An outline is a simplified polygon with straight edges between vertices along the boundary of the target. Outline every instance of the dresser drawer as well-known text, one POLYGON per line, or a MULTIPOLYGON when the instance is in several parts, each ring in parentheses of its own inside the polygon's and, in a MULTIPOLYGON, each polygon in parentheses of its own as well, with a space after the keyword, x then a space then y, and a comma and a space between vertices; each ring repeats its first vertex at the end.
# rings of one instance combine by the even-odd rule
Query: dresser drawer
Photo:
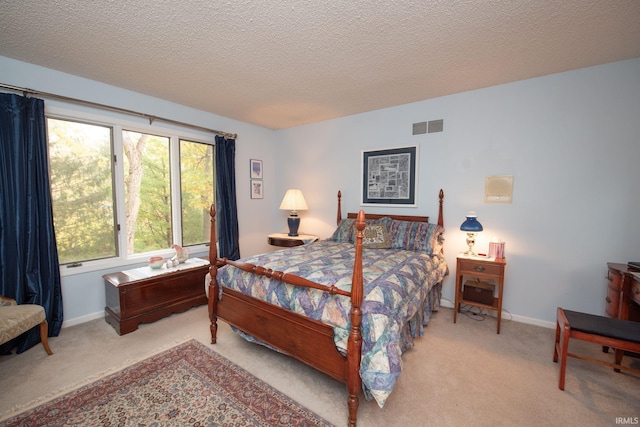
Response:
POLYGON ((609 269, 608 272, 609 287, 614 289, 618 291, 619 293, 622 289, 622 276, 618 271, 613 269, 609 269))
POLYGON ((482 274, 495 276, 500 275, 503 270, 504 265, 495 264, 488 262, 479 263, 474 260, 459 259, 458 263, 459 274, 482 274))
POLYGON ((634 278, 631 283, 630 298, 635 302, 640 305, 640 278, 634 278))
POLYGON ((607 289, 606 303, 606 307, 605 311, 607 316, 613 318, 619 318, 620 296, 620 291, 613 288, 610 285, 607 289))

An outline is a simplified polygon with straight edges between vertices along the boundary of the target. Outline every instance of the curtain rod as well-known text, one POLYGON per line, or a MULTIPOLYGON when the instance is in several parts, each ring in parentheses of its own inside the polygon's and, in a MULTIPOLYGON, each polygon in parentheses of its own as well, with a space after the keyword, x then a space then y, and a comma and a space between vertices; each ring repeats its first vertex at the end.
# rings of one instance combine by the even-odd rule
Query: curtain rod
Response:
POLYGON ((0 83, 0 88, 8 89, 21 92, 26 96, 33 95, 46 97, 82 105, 111 111, 120 113, 124 113, 144 118, 149 120, 149 125, 156 121, 160 121, 171 124, 183 126, 207 132, 211 132, 226 138, 237 139, 237 134, 220 131, 195 125, 174 120, 138 112, 131 110, 106 105, 64 96, 35 90, 27 88, 19 87, 0 83))

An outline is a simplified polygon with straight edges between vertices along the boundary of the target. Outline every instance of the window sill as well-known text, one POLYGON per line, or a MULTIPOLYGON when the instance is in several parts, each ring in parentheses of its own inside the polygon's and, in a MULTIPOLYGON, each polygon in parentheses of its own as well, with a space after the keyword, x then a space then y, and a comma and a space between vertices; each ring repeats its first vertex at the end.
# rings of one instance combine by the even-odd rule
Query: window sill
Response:
MULTIPOLYGON (((150 256, 160 256, 168 260, 176 254, 172 249, 167 250, 159 251, 142 255, 137 255, 126 259, 122 258, 111 258, 107 259, 83 262, 79 266, 71 267, 70 265, 60 265, 60 273, 61 277, 69 276, 106 270, 121 269, 125 269, 129 266, 140 265, 146 265, 150 256)), ((208 245, 199 245, 189 247, 190 257, 196 257, 207 256, 209 251, 208 245)))

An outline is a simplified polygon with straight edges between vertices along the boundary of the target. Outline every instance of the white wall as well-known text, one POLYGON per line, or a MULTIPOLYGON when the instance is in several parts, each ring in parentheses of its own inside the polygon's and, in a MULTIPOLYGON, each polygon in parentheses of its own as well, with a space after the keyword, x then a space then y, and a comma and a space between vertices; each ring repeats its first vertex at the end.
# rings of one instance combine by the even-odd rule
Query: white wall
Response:
MULTIPOLYGON (((278 178, 281 192, 294 181, 303 191, 311 209, 303 214, 301 229, 328 237, 334 228, 336 191, 342 189, 344 211, 358 211, 360 196, 361 149, 418 145, 420 150, 419 189, 419 208, 391 208, 396 212, 437 216, 437 189, 445 190, 446 256, 453 274, 456 254, 465 249, 465 237, 459 227, 468 211, 475 210, 485 230, 477 239, 477 250, 487 252, 490 239, 496 235, 506 242, 507 264, 503 307, 518 320, 550 326, 558 306, 599 314, 604 313, 606 263, 640 259, 640 191, 640 58, 458 94, 276 132, 278 156, 282 161, 278 178), (483 204, 484 178, 491 175, 514 175, 513 204, 483 204), (444 133, 412 136, 412 123, 444 118, 444 133)), ((454 274, 445 283, 444 298, 454 301, 454 274)), ((366 212, 383 212, 380 208, 366 208, 366 212)))
MULTIPOLYGON (((273 131, 226 118, 148 96, 0 56, 0 83, 66 96, 176 120, 203 127, 239 134, 236 143, 237 196, 238 206, 241 255, 250 255, 271 250, 265 239, 280 212, 272 208, 277 202, 272 186, 277 171, 273 149, 273 131), (265 193, 263 200, 250 200, 249 159, 261 159, 264 163, 264 173, 265 193)), ((105 297, 102 275, 122 268, 111 269, 62 277, 62 284, 64 319, 63 327, 104 316, 105 297)), ((45 112, 49 106, 63 108, 67 110, 88 111, 88 109, 77 105, 52 101, 45 99, 45 112)), ((211 103, 224 102, 212 98, 211 103)), ((164 126, 158 121, 157 126, 164 126)), ((133 265, 125 268, 137 267, 133 265)))
MULTIPOLYGON (((463 233, 457 230, 468 210, 476 210, 485 229, 478 239, 477 248, 487 251, 489 240, 495 235, 506 241, 507 262, 504 306, 516 319, 549 326, 558 306, 595 313, 604 313, 606 261, 623 262, 640 259, 640 197, 637 188, 640 178, 640 58, 429 100, 275 132, 107 85, 17 61, 0 56, 0 82, 121 107, 238 134, 236 158, 241 254, 246 256, 270 250, 265 235, 286 230, 286 213, 277 209, 286 189, 294 186, 302 188, 311 210, 302 213, 302 231, 328 237, 335 227, 337 189, 343 192, 343 212, 359 210, 360 163, 362 149, 420 145, 418 208, 394 208, 397 213, 437 215, 437 191, 443 187, 445 194, 446 256, 454 273, 456 254, 465 248, 463 233), (483 204, 484 176, 504 174, 514 176, 513 204, 502 205, 483 204), (264 163, 264 200, 249 199, 249 159, 261 159, 264 163), (444 133, 412 136, 412 123, 444 118, 444 133)), ((62 283, 66 326, 103 315, 104 303, 102 275, 113 270, 64 277, 62 283)), ((453 301, 453 275, 445 282, 444 297, 453 301)), ((367 212, 382 212, 371 207, 367 212)))

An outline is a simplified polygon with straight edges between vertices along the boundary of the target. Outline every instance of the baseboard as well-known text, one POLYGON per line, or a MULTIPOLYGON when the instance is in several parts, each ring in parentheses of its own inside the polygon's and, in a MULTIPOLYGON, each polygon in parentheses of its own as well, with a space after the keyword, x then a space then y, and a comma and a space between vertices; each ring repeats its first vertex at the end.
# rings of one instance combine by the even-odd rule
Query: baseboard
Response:
MULTIPOLYGON (((506 317, 503 313, 503 320, 510 319, 517 322, 539 326, 551 329, 554 329, 556 325, 555 322, 545 321, 538 319, 518 315, 514 315, 510 313, 505 313, 510 317, 506 317)), ((83 316, 63 321, 62 328, 65 328, 97 319, 104 318, 104 311, 100 311, 83 316)), ((446 299, 442 299, 441 306, 453 309, 454 304, 450 301, 446 299)), ((495 316, 495 312, 491 312, 490 316, 495 316)))
POLYGON ((103 310, 98 312, 92 313, 82 316, 67 320, 64 320, 61 326, 63 328, 73 326, 93 320, 103 318, 105 314, 103 310))
MULTIPOLYGON (((529 317, 517 315, 512 314, 503 310, 502 319, 503 321, 507 319, 522 323, 529 324, 546 328, 553 329, 556 327, 555 322, 546 321, 529 317)), ((453 309, 454 303, 447 299, 442 298, 441 302, 441 306, 453 309)), ((495 318, 495 311, 489 310, 489 315, 495 318)))
POLYGON ((545 321, 543 320, 516 315, 511 315, 513 320, 519 322, 544 327, 550 329, 555 329, 556 326, 555 322, 545 321))

